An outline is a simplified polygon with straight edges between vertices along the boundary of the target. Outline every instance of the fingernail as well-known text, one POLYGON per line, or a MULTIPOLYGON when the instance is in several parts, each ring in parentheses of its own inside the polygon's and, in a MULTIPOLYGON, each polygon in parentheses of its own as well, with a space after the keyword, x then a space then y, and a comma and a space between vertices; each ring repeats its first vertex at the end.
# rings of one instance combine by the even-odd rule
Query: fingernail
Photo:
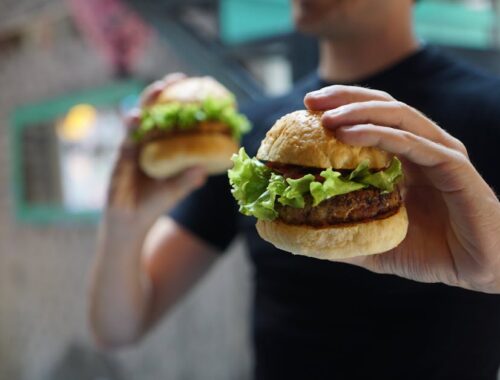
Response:
POLYGON ((316 97, 323 96, 325 93, 324 89, 319 89, 321 90, 316 90, 308 93, 307 92, 306 97, 316 97))

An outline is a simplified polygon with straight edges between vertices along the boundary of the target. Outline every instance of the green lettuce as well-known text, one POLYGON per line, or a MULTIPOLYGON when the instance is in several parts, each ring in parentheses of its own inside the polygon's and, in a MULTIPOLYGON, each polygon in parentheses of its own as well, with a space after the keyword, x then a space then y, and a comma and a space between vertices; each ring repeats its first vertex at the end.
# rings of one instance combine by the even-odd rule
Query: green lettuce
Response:
POLYGON ((271 220, 277 217, 274 204, 277 195, 284 191, 286 187, 283 177, 272 178, 272 172, 265 165, 255 158, 250 158, 242 147, 238 154, 233 155, 232 159, 234 164, 233 168, 228 171, 229 180, 232 187, 232 193, 234 197, 238 202, 240 206, 240 212, 249 216, 253 215, 261 219, 271 220))
POLYGON ((141 141, 147 133, 153 130, 168 131, 175 129, 183 131, 191 129, 195 127, 197 123, 205 121, 218 121, 222 122, 228 126, 233 137, 240 141, 242 135, 250 130, 251 126, 249 120, 235 109, 235 102, 233 98, 221 99, 209 98, 199 104, 195 103, 183 104, 175 102, 164 104, 157 104, 143 110, 141 116, 141 120, 138 128, 134 131, 133 136, 136 141, 141 141))
POLYGON ((379 189, 383 192, 394 192, 395 185, 402 179, 402 164, 395 156, 387 169, 372 174, 369 170, 369 161, 364 161, 348 175, 343 176, 340 172, 335 171, 330 168, 321 172, 320 176, 324 178, 323 182, 316 181, 314 175, 308 174, 299 179, 286 179, 282 176, 275 173, 256 158, 250 158, 242 147, 239 152, 231 157, 234 165, 228 172, 229 181, 232 188, 231 192, 238 203, 242 214, 265 220, 272 220, 277 218, 276 203, 297 208, 305 208, 305 196, 309 194, 313 197, 313 206, 317 206, 323 201, 336 196, 348 193, 372 186, 379 189))
POLYGON ((353 179, 343 178, 339 172, 334 171, 330 168, 321 172, 320 176, 326 179, 323 183, 316 181, 311 183, 310 188, 310 192, 313 198, 313 206, 316 206, 323 201, 332 197, 345 194, 368 187, 368 185, 363 183, 357 182, 353 179))
POLYGON ((305 205, 305 201, 304 196, 310 192, 310 185, 315 179, 311 173, 299 179, 286 179, 286 184, 288 185, 285 189, 280 195, 279 202, 283 205, 290 206, 296 208, 303 208, 305 205))

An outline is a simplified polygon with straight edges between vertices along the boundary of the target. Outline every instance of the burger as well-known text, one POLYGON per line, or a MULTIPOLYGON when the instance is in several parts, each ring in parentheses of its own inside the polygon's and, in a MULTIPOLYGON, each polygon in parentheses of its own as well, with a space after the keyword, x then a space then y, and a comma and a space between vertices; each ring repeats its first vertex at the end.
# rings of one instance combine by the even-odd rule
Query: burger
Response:
POLYGON ((330 260, 382 253, 396 247, 406 236, 408 225, 407 215, 398 186, 403 177, 401 162, 395 157, 381 150, 371 147, 354 147, 338 141, 331 132, 322 127, 321 119, 322 113, 301 110, 282 116, 268 132, 263 140, 255 158, 250 158, 242 147, 232 158, 234 165, 228 172, 233 195, 239 205, 241 213, 257 218, 256 228, 261 237, 278 248, 292 253, 330 260))
POLYGON ((237 152, 242 134, 249 130, 250 125, 246 117, 238 113, 234 95, 212 77, 186 77, 166 87, 152 105, 142 109, 139 123, 132 132, 133 139, 140 145, 139 166, 150 177, 160 179, 172 176, 192 166, 200 165, 206 168, 207 174, 216 174, 225 173, 231 166, 231 156, 237 152))

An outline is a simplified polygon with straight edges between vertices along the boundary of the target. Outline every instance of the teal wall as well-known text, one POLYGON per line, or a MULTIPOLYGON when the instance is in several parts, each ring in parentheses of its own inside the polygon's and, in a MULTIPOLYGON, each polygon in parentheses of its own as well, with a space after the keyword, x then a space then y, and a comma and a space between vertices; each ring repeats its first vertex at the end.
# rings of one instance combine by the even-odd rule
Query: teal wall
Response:
MULTIPOLYGON (((416 30, 419 36, 430 42, 454 46, 486 48, 493 45, 493 26, 495 22, 495 16, 492 10, 487 8, 471 9, 460 3, 434 0, 426 0, 416 6, 415 12, 416 30)), ((286 33, 293 29, 290 6, 290 0, 221 0, 220 11, 221 39, 228 44, 235 44, 286 33)))

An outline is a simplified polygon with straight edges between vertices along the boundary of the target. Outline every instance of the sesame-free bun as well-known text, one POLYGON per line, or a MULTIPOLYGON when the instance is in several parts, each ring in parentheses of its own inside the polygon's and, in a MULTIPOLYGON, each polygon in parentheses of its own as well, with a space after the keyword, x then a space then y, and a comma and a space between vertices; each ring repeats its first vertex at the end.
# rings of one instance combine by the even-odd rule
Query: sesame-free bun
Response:
POLYGON ((207 174, 221 174, 227 171, 232 165, 231 158, 232 154, 238 151, 239 146, 236 140, 229 135, 218 133, 198 133, 194 132, 183 134, 180 133, 167 138, 150 142, 145 145, 140 152, 139 161, 140 166, 145 173, 150 177, 160 179, 170 177, 192 166, 200 166, 205 168, 207 174))
MULTIPOLYGON (((206 121, 200 123, 189 132, 179 132, 154 140, 144 143, 141 149, 139 157, 139 165, 144 172, 152 178, 161 179, 175 175, 191 166, 202 166, 209 175, 225 173, 232 165, 231 156, 239 150, 239 143, 230 134, 229 127, 219 122, 206 121)), ((188 77, 180 80, 166 87, 155 101, 155 104, 175 102, 186 104, 200 103, 209 98, 217 100, 230 99, 235 105, 234 98, 227 88, 211 77, 206 76, 202 77, 188 77)))
POLYGON ((209 97, 217 100, 229 99, 233 99, 233 96, 227 88, 210 76, 205 76, 201 77, 188 77, 180 80, 166 87, 158 97, 155 103, 167 103, 171 102, 190 103, 200 103, 209 97))
POLYGON ((323 112, 312 112, 304 110, 300 110, 286 115, 279 119, 267 133, 256 156, 259 160, 318 168, 354 169, 367 158, 370 162, 369 166, 374 169, 379 169, 387 167, 391 160, 392 156, 385 152, 373 147, 356 147, 345 144, 337 140, 331 132, 322 127, 321 118, 323 112))
POLYGON ((386 252, 396 247, 406 236, 408 225, 408 220, 405 207, 401 206, 397 213, 387 218, 352 224, 317 228, 301 225, 289 225, 277 220, 271 221, 259 220, 256 225, 257 231, 262 238, 280 249, 296 254, 327 260, 336 260, 358 256, 371 255, 386 252))

